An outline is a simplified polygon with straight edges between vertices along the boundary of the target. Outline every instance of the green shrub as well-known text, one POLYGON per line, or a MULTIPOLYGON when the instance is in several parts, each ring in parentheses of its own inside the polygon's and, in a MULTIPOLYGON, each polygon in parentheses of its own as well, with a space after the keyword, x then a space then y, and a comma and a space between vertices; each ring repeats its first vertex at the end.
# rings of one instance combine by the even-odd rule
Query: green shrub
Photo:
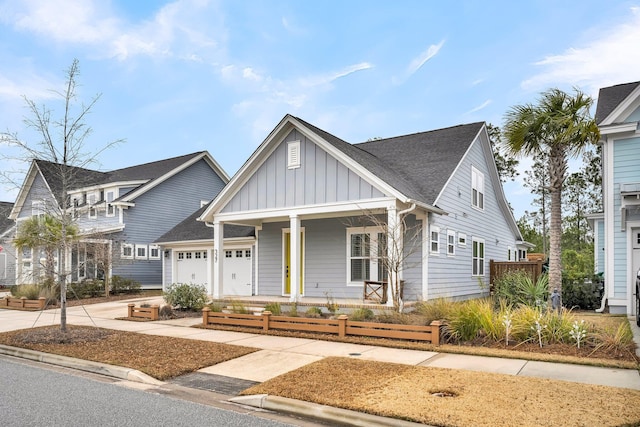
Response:
POLYGON ((279 302, 273 302, 266 304, 264 308, 265 311, 269 311, 274 315, 280 315, 281 313, 281 306, 279 302))
POLYGON ((594 278, 590 280, 573 280, 563 279, 562 290, 562 302, 564 306, 571 308, 578 308, 587 310, 591 310, 599 307, 601 303, 601 294, 600 289, 601 285, 598 278, 594 278))
POLYGON ((288 314, 288 316, 293 317, 298 317, 299 315, 298 310, 298 306, 296 302, 293 302, 290 307, 288 314))
POLYGON ((83 298, 90 298, 100 296, 104 294, 104 282, 101 280, 86 280, 79 283, 69 283, 67 287, 67 296, 70 297, 82 299, 83 298))
POLYGON ((549 297, 548 280, 548 274, 542 274, 534 284, 529 274, 520 270, 515 271, 508 271, 499 278, 494 281, 494 296, 499 300, 504 300, 510 305, 522 305, 546 307, 546 303, 549 297))
POLYGON ((305 315, 305 317, 312 318, 318 318, 322 317, 322 310, 318 307, 310 307, 306 310, 305 315))
POLYGON ((374 314, 373 311, 367 308, 362 307, 354 310, 349 317, 349 319, 355 321, 359 321, 370 320, 374 318, 374 314))
POLYGON ((207 296, 206 289, 202 285, 179 284, 174 283, 169 286, 166 292, 163 292, 163 297, 166 303, 175 308, 179 308, 183 310, 188 310, 197 311, 202 309, 205 305, 207 301, 207 296))
POLYGON ((132 279, 126 278, 120 276, 114 275, 111 280, 111 292, 116 293, 135 293, 139 291, 141 287, 140 283, 132 279))

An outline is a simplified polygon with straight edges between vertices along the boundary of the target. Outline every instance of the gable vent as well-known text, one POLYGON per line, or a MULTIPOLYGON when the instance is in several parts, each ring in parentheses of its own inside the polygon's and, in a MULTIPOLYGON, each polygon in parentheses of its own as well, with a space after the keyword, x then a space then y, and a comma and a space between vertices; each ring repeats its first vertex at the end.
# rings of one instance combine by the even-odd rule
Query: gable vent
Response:
POLYGON ((288 142, 287 151, 287 163, 289 169, 298 168, 300 167, 300 141, 292 141, 288 142))

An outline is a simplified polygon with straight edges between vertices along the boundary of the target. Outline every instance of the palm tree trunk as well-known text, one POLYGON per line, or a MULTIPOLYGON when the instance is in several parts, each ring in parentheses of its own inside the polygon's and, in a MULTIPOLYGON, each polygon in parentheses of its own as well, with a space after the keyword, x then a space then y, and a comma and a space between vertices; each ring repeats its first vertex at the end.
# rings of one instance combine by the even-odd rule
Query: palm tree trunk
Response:
POLYGON ((562 296, 562 274, 561 251, 562 225, 562 189, 566 174, 567 169, 566 150, 560 143, 552 146, 549 155, 549 173, 551 204, 550 227, 549 278, 549 290, 557 289, 562 296))

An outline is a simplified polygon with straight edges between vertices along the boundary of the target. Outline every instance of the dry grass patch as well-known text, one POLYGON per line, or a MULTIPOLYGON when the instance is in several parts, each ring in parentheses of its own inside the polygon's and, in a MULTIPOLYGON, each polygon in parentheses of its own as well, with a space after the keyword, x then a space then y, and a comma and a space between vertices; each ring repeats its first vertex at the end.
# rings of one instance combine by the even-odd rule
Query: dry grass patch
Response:
POLYGON ((253 352, 258 349, 246 347, 170 337, 145 335, 137 333, 81 326, 68 326, 68 333, 62 334, 59 325, 0 333, 0 344, 23 348, 136 369, 160 380, 164 380, 242 356, 253 352))
POLYGON ((439 426, 572 426, 606 426, 637 425, 640 419, 640 391, 541 379, 467 371, 402 365, 342 358, 327 358, 245 390, 243 394, 269 394, 354 410, 387 417, 399 418, 439 426))

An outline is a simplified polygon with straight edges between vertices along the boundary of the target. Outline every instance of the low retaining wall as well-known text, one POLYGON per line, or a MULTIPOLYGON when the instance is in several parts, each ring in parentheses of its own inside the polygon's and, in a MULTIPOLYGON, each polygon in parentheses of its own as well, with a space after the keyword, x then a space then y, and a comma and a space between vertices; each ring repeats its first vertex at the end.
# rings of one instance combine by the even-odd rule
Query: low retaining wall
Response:
POLYGON ((346 315, 342 315, 335 319, 326 319, 282 316, 273 316, 271 312, 265 311, 259 316, 248 314, 241 314, 213 312, 206 306, 203 310, 203 326, 216 325, 238 326, 258 328, 265 330, 287 330, 336 334, 342 338, 348 335, 357 336, 366 336, 383 338, 413 340, 429 342, 439 346, 441 337, 440 332, 441 322, 435 321, 426 326, 350 321, 346 315))
POLYGON ((18 308, 28 310, 44 310, 46 303, 46 299, 43 297, 41 297, 36 300, 30 300, 25 297, 18 298, 8 297, 0 299, 0 307, 18 308))
POLYGON ((159 305, 153 305, 150 307, 137 307, 131 302, 128 306, 128 312, 127 317, 134 318, 140 318, 152 320, 158 320, 159 316, 159 305))

